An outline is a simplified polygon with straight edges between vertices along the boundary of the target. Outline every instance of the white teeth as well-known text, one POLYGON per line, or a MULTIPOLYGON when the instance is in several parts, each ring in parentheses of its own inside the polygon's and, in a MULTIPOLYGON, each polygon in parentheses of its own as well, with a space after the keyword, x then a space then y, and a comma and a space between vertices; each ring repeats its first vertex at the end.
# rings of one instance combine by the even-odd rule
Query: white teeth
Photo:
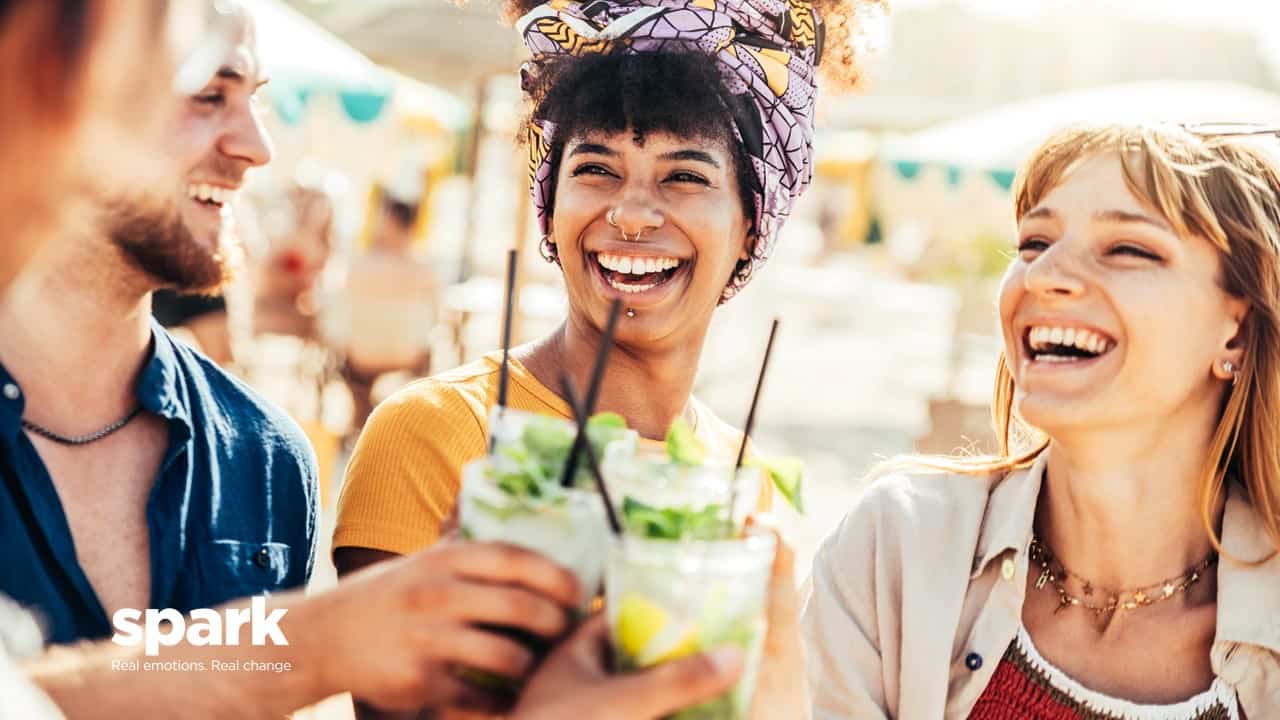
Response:
POLYGON ((194 183, 187 186, 187 194, 190 198, 202 201, 216 203, 220 205, 224 205, 231 201, 234 197, 235 191, 231 189, 202 183, 194 183))
POLYGON ((615 272, 633 275, 642 275, 664 271, 678 266, 681 261, 674 258, 650 258, 608 255, 602 253, 597 255, 597 260, 602 267, 615 272))
MULTIPOLYGON (((1083 328, 1074 328, 1043 326, 1032 327, 1028 335, 1028 339, 1031 349, 1038 353, 1045 350, 1052 345, 1072 346, 1096 355, 1104 352, 1110 349, 1113 343, 1094 332, 1083 328)), ((1037 359, 1044 359, 1051 356, 1040 354, 1037 359)))

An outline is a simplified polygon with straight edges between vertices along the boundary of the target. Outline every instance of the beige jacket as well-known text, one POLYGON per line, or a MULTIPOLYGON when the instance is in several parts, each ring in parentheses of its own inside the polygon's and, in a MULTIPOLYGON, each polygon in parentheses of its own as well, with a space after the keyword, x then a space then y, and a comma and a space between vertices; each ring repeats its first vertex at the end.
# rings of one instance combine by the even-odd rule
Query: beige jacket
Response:
MULTIPOLYGON (((1003 481, 945 474, 885 477, 872 484, 817 553, 802 618, 815 720, 888 717, 909 720, 965 719, 990 680, 1021 622, 1033 521, 1046 455, 1030 468, 1010 474, 1003 481)), ((1234 689, 1249 720, 1280 718, 1280 556, 1250 568, 1224 559, 1218 564, 1218 621, 1211 657, 1212 669, 1234 689)), ((1264 558, 1272 548, 1261 522, 1239 491, 1229 494, 1223 522, 1223 546, 1236 557, 1264 558)))

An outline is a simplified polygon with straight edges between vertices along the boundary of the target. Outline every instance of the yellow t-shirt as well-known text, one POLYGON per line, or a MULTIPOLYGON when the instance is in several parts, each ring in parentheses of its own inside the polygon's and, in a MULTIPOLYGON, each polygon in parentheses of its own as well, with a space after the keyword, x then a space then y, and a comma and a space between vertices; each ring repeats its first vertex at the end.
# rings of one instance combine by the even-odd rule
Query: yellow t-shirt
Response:
MULTIPOLYGON (((496 401, 501 355, 498 350, 470 364, 407 385, 379 405, 370 417, 357 442, 340 495, 333 547, 361 547, 403 554, 415 552, 437 541, 440 525, 454 507, 460 488, 462 466, 486 453, 488 411, 496 401)), ((518 361, 511 359, 509 368, 508 407, 571 420, 569 404, 542 384, 518 361)), ((742 436, 695 399, 691 399, 695 433, 713 459, 732 463, 742 436)), ((765 511, 772 505, 772 485, 764 482, 758 506, 765 511)), ((661 446, 657 441, 641 440, 646 444, 661 446)))

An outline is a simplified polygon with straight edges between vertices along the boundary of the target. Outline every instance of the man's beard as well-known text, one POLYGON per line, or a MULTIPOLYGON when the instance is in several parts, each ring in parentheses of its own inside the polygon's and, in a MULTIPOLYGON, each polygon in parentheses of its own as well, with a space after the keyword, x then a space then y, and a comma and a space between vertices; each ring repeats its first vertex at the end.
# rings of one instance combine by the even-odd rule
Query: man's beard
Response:
POLYGON ((105 228, 113 243, 120 248, 128 261, 163 286, 190 293, 217 293, 231 278, 241 257, 229 226, 224 226, 213 250, 199 243, 184 223, 176 205, 170 201, 132 197, 115 199, 106 204, 105 228))

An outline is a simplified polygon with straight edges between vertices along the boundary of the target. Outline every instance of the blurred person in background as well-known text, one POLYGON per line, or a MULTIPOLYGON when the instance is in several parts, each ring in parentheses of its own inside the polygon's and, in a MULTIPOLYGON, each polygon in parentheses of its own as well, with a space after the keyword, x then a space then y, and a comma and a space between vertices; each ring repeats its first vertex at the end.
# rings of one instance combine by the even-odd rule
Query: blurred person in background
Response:
MULTIPOLYGON (((817 2, 689 1, 655 7, 624 2, 566 3, 514 0, 506 6, 534 59, 522 69, 523 87, 534 108, 526 126, 534 204, 543 231, 542 256, 561 268, 568 295, 568 316, 556 332, 511 350, 509 407, 571 420, 570 406, 555 389, 562 371, 585 387, 612 301, 619 299, 627 308, 617 327, 614 350, 600 389, 598 410, 620 413, 649 447, 659 447, 674 419, 684 418, 713 457, 733 462, 743 436, 691 395, 705 338, 716 308, 740 290, 770 254, 779 228, 811 179, 816 70, 825 46, 833 75, 847 82, 857 73, 851 47, 856 3, 817 2)), ((476 362, 408 386, 377 406, 357 443, 342 490, 333 545, 340 574, 430 546, 456 503, 463 464, 485 454, 488 414, 496 398, 503 352, 495 351, 476 362)), ((797 641, 790 656, 765 665, 769 682, 798 708, 804 702, 797 641)), ((771 504, 770 485, 763 484, 760 506, 771 504)))
POLYGON ((163 0, 128 3, 118 7, 90 0, 0 0, 0 123, 0 148, 9 174, 0 193, 0 210, 7 219, 6 238, 0 245, 0 289, 6 286, 49 236, 84 219, 87 204, 68 190, 80 186, 79 178, 97 174, 106 181, 125 180, 137 172, 155 173, 157 162, 145 156, 138 140, 165 123, 172 75, 168 68, 165 26, 169 20, 163 0), (149 47, 150 59, 133 51, 149 47))
POLYGON ((329 309, 333 314, 330 328, 343 359, 343 375, 351 391, 355 405, 352 426, 358 432, 377 402, 379 379, 391 375, 399 376, 399 385, 428 373, 431 367, 431 340, 441 303, 439 286, 430 263, 414 253, 414 233, 420 206, 382 189, 379 195, 379 209, 373 226, 368 250, 351 257, 344 287, 329 309))
POLYGON ((815 718, 1107 718, 1180 720, 1275 717, 1280 701, 1280 384, 1280 130, 1200 130, 1171 125, 1069 127, 1051 137, 1030 157, 1015 188, 1016 248, 998 295, 1003 341, 993 411, 1000 450, 996 457, 916 457, 891 463, 817 552, 804 617, 815 718))
POLYGON ((266 229, 269 248, 255 274, 253 321, 254 335, 263 333, 294 336, 306 340, 317 340, 319 336, 320 282, 333 250, 335 200, 322 188, 295 182, 290 188, 283 206, 283 217, 266 229))

